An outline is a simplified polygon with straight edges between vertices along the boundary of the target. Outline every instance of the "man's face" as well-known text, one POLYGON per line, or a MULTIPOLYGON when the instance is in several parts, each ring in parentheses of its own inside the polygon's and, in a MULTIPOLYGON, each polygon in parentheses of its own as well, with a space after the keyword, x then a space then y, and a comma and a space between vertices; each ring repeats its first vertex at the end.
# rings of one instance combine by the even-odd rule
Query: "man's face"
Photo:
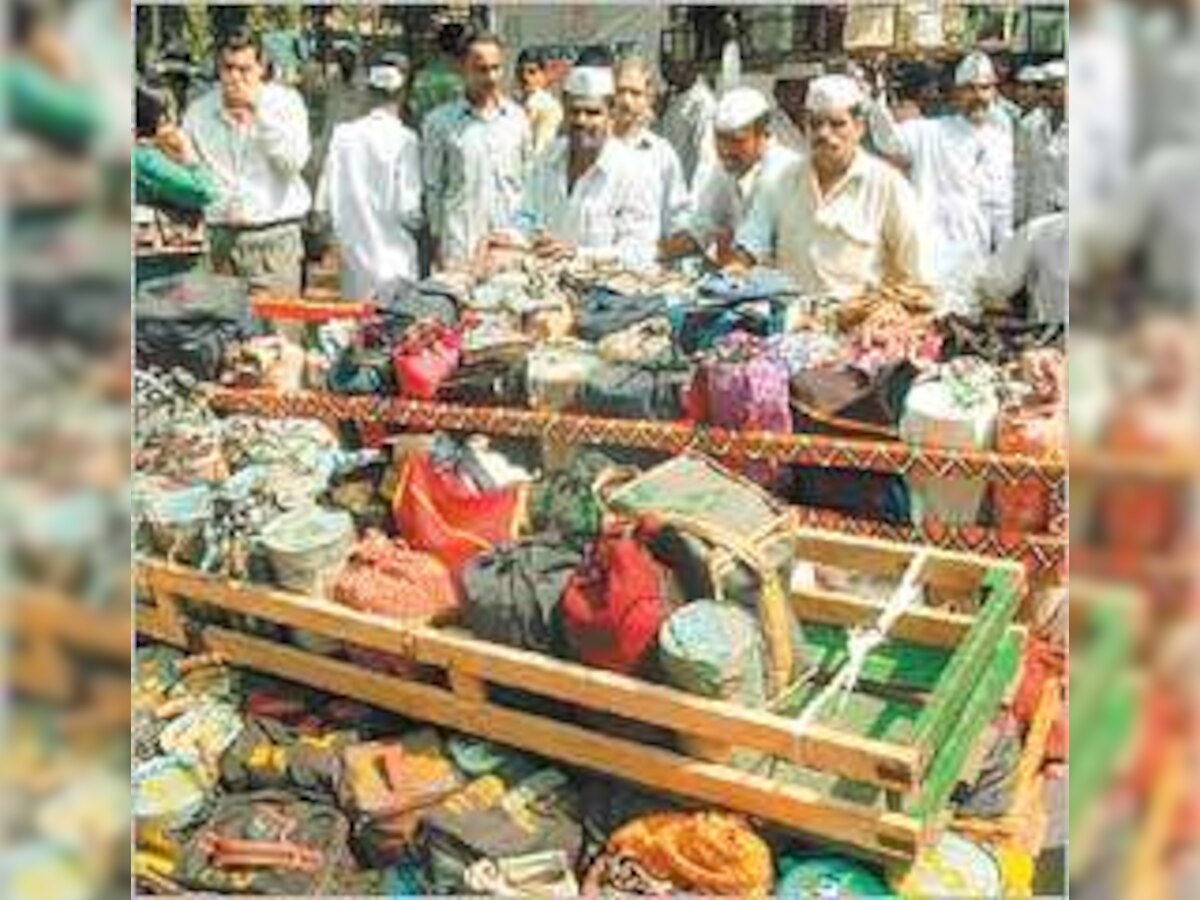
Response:
POLYGON ((615 123, 622 128, 632 127, 646 121, 650 117, 651 97, 648 82, 648 77, 645 72, 630 68, 620 72, 616 81, 613 114, 615 123))
POLYGON ((1060 112, 1066 108, 1066 86, 1065 82, 1054 82, 1047 85, 1042 89, 1041 94, 1042 102, 1054 111, 1060 112))
POLYGON ((985 118, 996 96, 996 87, 994 82, 961 85, 957 87, 956 92, 960 109, 965 117, 972 122, 980 122, 985 118))
POLYGON ((818 172, 840 172, 849 166, 861 142, 866 126, 848 109, 834 109, 809 113, 809 144, 811 157, 818 172))
POLYGON ((692 66, 685 61, 669 60, 663 66, 663 75, 668 84, 677 89, 685 89, 691 86, 695 79, 695 72, 692 66))
POLYGON ((570 98, 567 115, 568 125, 568 140, 573 151, 598 152, 602 147, 609 134, 611 123, 611 115, 607 100, 598 98, 570 98))
POLYGON ((526 95, 544 88, 546 83, 545 73, 541 66, 535 63, 525 63, 520 66, 518 73, 518 79, 522 90, 526 95))
POLYGON ((476 42, 469 47, 463 62, 463 76, 467 94, 474 97, 498 94, 503 83, 503 53, 500 47, 488 42, 476 42))
POLYGON ((740 177, 748 171, 761 159, 767 145, 767 135, 764 129, 755 124, 739 130, 727 132, 721 131, 716 132, 716 144, 718 155, 725 170, 735 177, 740 177))
POLYGON ((254 48, 248 47, 242 49, 222 52, 219 64, 219 76, 224 104, 230 108, 251 106, 255 101, 262 84, 264 72, 262 64, 254 48))
POLYGON ((1017 83, 1014 93, 1014 100, 1023 110, 1027 111, 1032 109, 1038 104, 1038 90, 1036 85, 1028 82, 1017 83))
POLYGON ((802 122, 805 115, 805 102, 807 91, 807 82, 798 80, 784 80, 776 83, 774 93, 777 105, 786 112, 793 122, 802 122))

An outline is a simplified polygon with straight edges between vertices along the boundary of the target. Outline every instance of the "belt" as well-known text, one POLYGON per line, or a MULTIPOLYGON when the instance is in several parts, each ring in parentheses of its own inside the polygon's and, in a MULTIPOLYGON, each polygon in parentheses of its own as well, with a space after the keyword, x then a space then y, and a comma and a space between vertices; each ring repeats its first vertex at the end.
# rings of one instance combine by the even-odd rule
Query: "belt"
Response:
POLYGON ((304 222, 301 217, 282 219, 264 223, 231 224, 227 223, 212 223, 211 227, 239 233, 248 233, 265 231, 278 228, 282 228, 295 225, 299 226, 304 222))

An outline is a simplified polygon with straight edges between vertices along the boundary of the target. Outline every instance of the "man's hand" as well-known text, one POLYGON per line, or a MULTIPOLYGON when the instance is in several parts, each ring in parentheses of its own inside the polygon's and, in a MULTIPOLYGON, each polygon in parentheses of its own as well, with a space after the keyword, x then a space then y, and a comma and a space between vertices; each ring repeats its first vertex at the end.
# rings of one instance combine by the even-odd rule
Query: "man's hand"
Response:
POLYGON ((190 140, 185 132, 174 124, 166 124, 159 128, 154 139, 155 145, 165 154, 177 162, 184 164, 195 162, 195 154, 190 140))
POLYGON ((553 260, 568 259, 574 256, 576 252, 575 246, 569 242, 543 234, 534 239, 533 246, 533 253, 540 258, 553 260))

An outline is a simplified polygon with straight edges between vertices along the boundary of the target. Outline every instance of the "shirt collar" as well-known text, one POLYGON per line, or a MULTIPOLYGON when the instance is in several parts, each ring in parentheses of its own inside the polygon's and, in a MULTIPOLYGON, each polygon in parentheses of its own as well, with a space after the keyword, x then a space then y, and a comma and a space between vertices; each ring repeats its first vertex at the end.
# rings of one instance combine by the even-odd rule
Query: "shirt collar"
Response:
POLYGON ((830 202, 856 182, 865 177, 869 163, 866 151, 859 147, 848 169, 828 193, 821 194, 816 172, 812 165, 811 157, 805 157, 805 170, 812 186, 814 197, 819 197, 821 203, 826 204, 830 202))
MULTIPOLYGON (((493 118, 508 116, 516 107, 513 101, 507 96, 501 96, 497 106, 494 111, 493 118)), ((464 95, 457 101, 459 105, 459 118, 465 118, 470 117, 481 118, 477 113, 474 107, 464 95)))
MULTIPOLYGON (((580 179, 586 178, 594 171, 605 175, 610 171, 619 155, 620 140, 610 136, 592 165, 580 179)), ((570 150, 569 139, 563 135, 556 149, 551 150, 554 169, 565 181, 567 174, 570 150)))

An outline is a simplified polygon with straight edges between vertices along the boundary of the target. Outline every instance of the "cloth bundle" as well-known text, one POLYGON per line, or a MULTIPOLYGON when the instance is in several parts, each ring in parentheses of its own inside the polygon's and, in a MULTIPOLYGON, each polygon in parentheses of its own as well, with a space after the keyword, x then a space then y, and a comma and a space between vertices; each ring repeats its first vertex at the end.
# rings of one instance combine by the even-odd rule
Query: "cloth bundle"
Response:
POLYGON ((680 689, 706 697, 733 700, 750 707, 762 707, 767 700, 765 649, 759 624, 750 613, 738 605, 698 599, 678 609, 662 625, 658 640, 660 662, 667 681, 680 689))
POLYGON ((250 893, 307 896, 336 893, 336 878, 349 859, 348 824, 344 816, 332 806, 303 800, 283 792, 265 791, 221 798, 211 818, 189 838, 183 848, 179 870, 175 875, 181 885, 195 891, 226 893, 250 893))
MULTIPOLYGON (((1040 457, 1065 448, 1067 423, 1066 408, 1066 362, 1061 351, 1048 349, 1029 351, 1022 355, 1019 365, 1019 384, 1023 388, 1015 399, 1001 408, 997 421, 996 436, 996 451, 1040 457)), ((997 528, 1039 533, 1047 529, 1049 517, 1050 485, 1032 477, 1012 484, 994 483, 992 487, 993 512, 997 528)))
POLYGON ((559 604, 566 586, 582 559, 580 553, 554 538, 532 538, 509 544, 502 544, 468 563, 461 576, 464 622, 473 634, 488 640, 558 656, 564 653, 559 604))
POLYGON ((355 843, 373 865, 382 867, 396 863, 402 858, 416 831, 422 812, 443 801, 462 787, 462 779, 453 765, 442 753, 438 734, 430 728, 405 736, 402 742, 373 742, 349 745, 343 751, 343 780, 339 787, 341 805, 352 815, 355 843))
POLYGON ((250 337, 232 350, 221 378, 223 384, 238 387, 259 387, 282 392, 299 390, 303 384, 307 358, 303 348, 281 336, 250 337))
MULTIPOLYGON (((737 431, 760 431, 792 433, 789 375, 786 363, 772 355, 764 342, 744 333, 735 333, 718 342, 711 353, 702 359, 696 372, 689 398, 689 414, 695 420, 737 431)), ((761 483, 768 483, 778 477, 778 466, 756 462, 747 468, 752 477, 761 483)))
POLYGON ((660 295, 634 295, 622 293, 607 287, 594 287, 586 292, 581 299, 576 333, 584 340, 599 342, 629 330, 649 320, 661 319, 666 313, 670 305, 668 298, 660 295))
POLYGON ((460 893, 465 886, 465 872, 481 859, 498 860, 555 850, 561 851, 573 865, 580 853, 583 837, 578 808, 578 797, 566 775, 557 769, 540 769, 511 787, 492 774, 480 778, 423 815, 416 839, 417 846, 426 858, 431 888, 437 892, 460 893))
POLYGON ((567 341, 535 347, 528 355, 526 363, 526 393, 531 408, 563 411, 575 406, 581 390, 593 379, 602 362, 590 345, 575 341, 567 341))
POLYGON ((475 556, 490 549, 497 543, 515 538, 524 506, 526 487, 520 485, 493 491, 479 491, 452 468, 438 467, 429 453, 413 453, 405 457, 401 464, 393 499, 393 517, 398 531, 412 548, 435 555, 456 575, 475 556))
POLYGON ((634 673, 642 670, 655 643, 659 627, 668 613, 666 573, 635 534, 628 529, 618 528, 600 536, 589 548, 582 565, 570 578, 564 590, 561 603, 565 636, 573 655, 586 664, 625 673, 634 673))
POLYGON ((572 458, 566 467, 546 474, 532 486, 530 498, 530 521, 534 533, 553 532, 572 546, 581 548, 600 533, 604 514, 604 506, 596 491, 604 478, 619 469, 617 464, 605 454, 594 450, 585 450, 572 458))
POLYGON ((440 387, 456 369, 461 359, 463 340, 459 331, 435 320, 415 324, 408 329, 401 340, 393 347, 392 356, 397 388, 401 396, 424 400, 432 400, 440 387))
POLYGON ((370 531, 352 549, 346 562, 334 580, 332 594, 334 600, 355 609, 406 621, 438 622, 454 615, 457 608, 457 600, 451 575, 443 563, 431 555, 410 550, 402 542, 391 540, 378 531, 370 531))
POLYGON ((605 417, 668 421, 682 419, 685 413, 685 396, 693 379, 692 368, 685 364, 669 365, 645 365, 633 363, 602 363, 580 390, 577 406, 579 411, 605 417))
MULTIPOLYGON (((636 819, 616 831, 608 841, 605 857, 617 856, 635 861, 643 872, 655 881, 668 883, 674 892, 750 898, 769 896, 773 885, 773 868, 770 848, 739 816, 714 812, 652 814, 636 819)), ((621 867, 607 861, 600 863, 608 880, 622 872, 621 867)), ((616 885, 595 883, 598 879, 589 878, 589 887, 596 889, 612 888, 616 885)))
POLYGON ((316 593, 323 587, 324 579, 334 573, 342 563, 354 540, 354 527, 352 517, 343 510, 328 510, 313 506, 296 509, 282 515, 270 522, 262 531, 262 540, 278 583, 287 589, 301 593, 316 593))
POLYGON ((341 747, 351 740, 352 734, 327 732, 319 737, 306 735, 272 717, 247 715, 243 729, 220 757, 218 764, 221 786, 228 791, 284 790, 332 800, 342 777, 341 747))
MULTIPOLYGON (((994 369, 980 359, 962 357, 920 376, 909 391, 900 425, 900 436, 911 445, 978 451, 992 449, 999 403, 994 369)), ((911 494, 913 519, 918 524, 927 517, 951 524, 975 525, 987 487, 984 479, 954 477, 940 478, 924 474, 905 475, 911 494)))

